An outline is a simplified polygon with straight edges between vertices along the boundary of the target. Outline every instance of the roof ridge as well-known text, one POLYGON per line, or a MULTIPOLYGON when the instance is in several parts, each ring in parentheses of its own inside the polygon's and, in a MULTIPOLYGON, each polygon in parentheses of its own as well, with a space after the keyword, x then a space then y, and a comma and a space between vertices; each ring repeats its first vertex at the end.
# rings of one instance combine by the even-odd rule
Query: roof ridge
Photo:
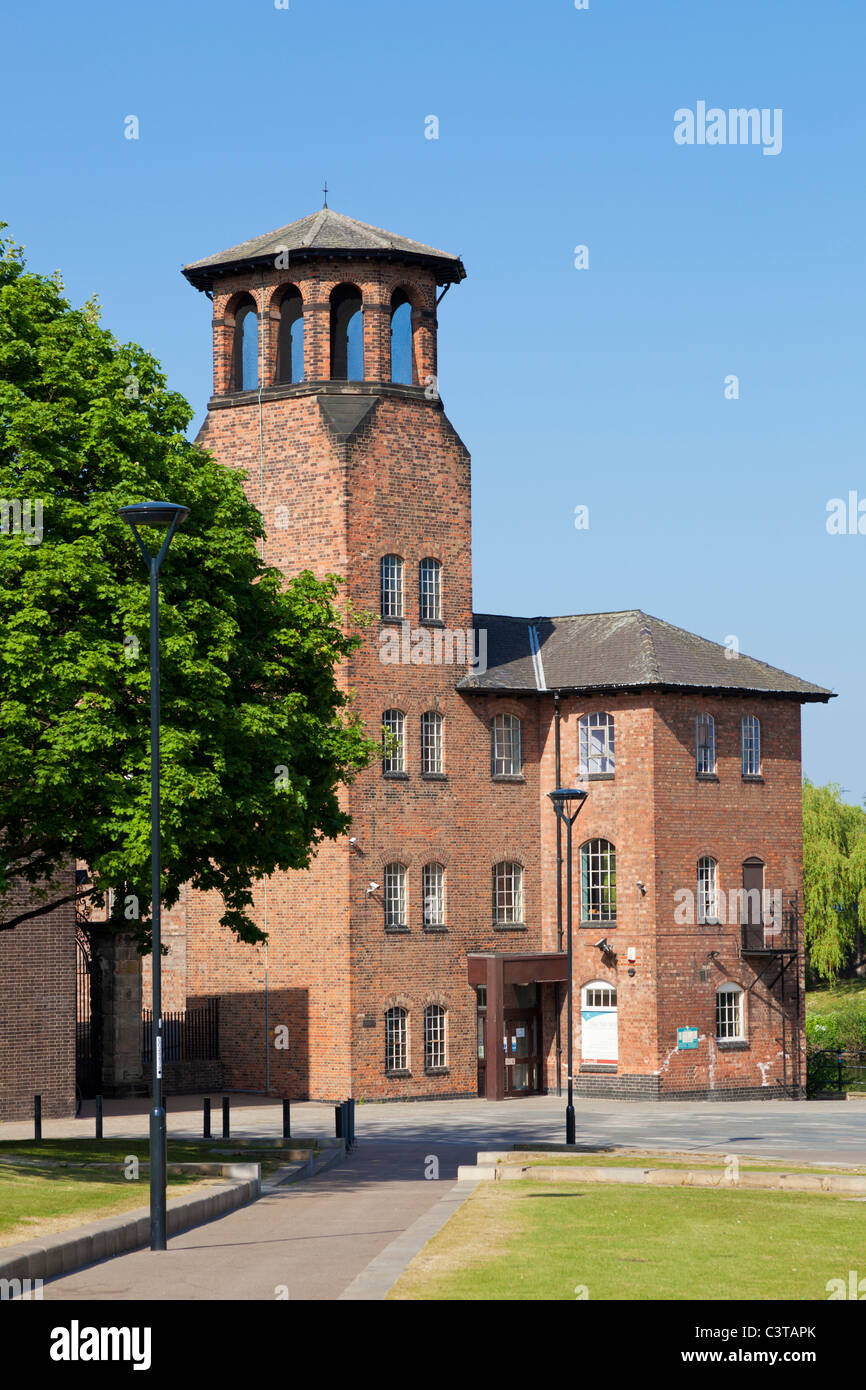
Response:
MULTIPOLYGON (((315 216, 310 230, 304 238, 302 238, 301 244, 305 246, 310 246, 314 240, 324 222, 326 214, 329 210, 323 207, 315 216)), ((279 230, 287 230, 292 224, 287 224, 287 227, 279 230)), ((274 235, 275 233, 269 234, 274 235)))
POLYGON ((638 632, 642 650, 648 661, 651 673, 657 680, 661 680, 661 670, 654 644, 652 629, 649 624, 653 619, 641 609, 633 610, 636 616, 641 622, 638 632))

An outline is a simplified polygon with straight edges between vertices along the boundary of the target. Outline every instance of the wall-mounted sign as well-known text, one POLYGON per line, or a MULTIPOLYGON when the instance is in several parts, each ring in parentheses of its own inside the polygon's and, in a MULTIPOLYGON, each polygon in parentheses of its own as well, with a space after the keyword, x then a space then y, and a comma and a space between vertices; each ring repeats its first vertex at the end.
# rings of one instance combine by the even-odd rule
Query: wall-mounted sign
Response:
POLYGON ((678 1050, 690 1050, 697 1049, 698 1045, 698 1031, 696 1027, 678 1027, 677 1034, 677 1046, 678 1050))

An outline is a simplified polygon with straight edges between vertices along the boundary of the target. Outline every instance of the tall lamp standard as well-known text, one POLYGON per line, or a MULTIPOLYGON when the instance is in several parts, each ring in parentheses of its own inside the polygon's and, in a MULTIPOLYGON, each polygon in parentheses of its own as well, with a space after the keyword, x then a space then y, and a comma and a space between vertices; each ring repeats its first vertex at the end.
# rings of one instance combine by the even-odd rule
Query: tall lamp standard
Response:
MULTIPOLYGON (((557 788, 548 795, 561 822, 565 824, 567 837, 567 890, 566 894, 567 914, 567 1095, 566 1122, 566 1144, 574 1144, 576 1136, 573 1097, 573 933, 572 876, 573 864, 572 841, 572 827, 584 804, 588 794, 585 790, 574 788, 557 788)), ((561 933, 561 919, 557 925, 561 933)), ((561 918, 561 902, 558 912, 561 918)))
POLYGON ((160 568, 178 526, 189 516, 189 508, 165 502, 147 502, 121 508, 119 513, 132 530, 149 572, 150 584, 150 694, 151 716, 151 850, 152 872, 152 1107, 150 1115, 150 1206, 151 1250, 166 1250, 166 1117, 162 1089, 161 928, 160 879, 160 762, 159 741, 160 693, 158 583, 160 568), (148 551, 138 531, 139 526, 167 531, 161 547, 155 556, 148 551))

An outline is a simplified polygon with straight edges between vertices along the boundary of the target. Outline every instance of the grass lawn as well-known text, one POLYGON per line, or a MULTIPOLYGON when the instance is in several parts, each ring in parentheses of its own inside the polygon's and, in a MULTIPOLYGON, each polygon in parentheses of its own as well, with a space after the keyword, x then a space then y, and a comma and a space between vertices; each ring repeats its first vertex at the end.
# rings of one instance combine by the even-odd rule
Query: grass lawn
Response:
POLYGON ((824 985, 808 990, 805 995, 807 1014, 823 1014, 836 1012, 856 1004, 866 1012, 866 978, 838 982, 834 985, 824 985))
POLYGON ((483 1182, 414 1260, 387 1297, 398 1300, 451 1301, 572 1301, 581 1296, 594 1300, 826 1300, 826 1282, 866 1267, 866 1205, 836 1197, 772 1192, 587 1187, 522 1181, 505 1183, 483 1182))
MULTIPOLYGON (((47 1139, 40 1142, 13 1140, 0 1143, 0 1247, 55 1233, 149 1204, 149 1171, 143 1167, 137 1180, 125 1177, 124 1160, 133 1155, 145 1164, 149 1153, 147 1138, 93 1140, 47 1139)), ((269 1169, 281 1165, 273 1150, 231 1149, 231 1141, 168 1141, 168 1162, 233 1161, 260 1162, 269 1169)), ((167 1175, 168 1199, 214 1184, 215 1179, 197 1174, 167 1175)))
MULTIPOLYGON (((554 1166, 623 1167, 684 1170, 689 1171, 705 1168, 721 1172, 725 1171, 725 1162, 719 1158, 702 1155, 689 1156, 686 1160, 678 1155, 667 1156, 657 1152, 640 1156, 617 1156, 602 1152, 593 1155, 545 1154, 534 1152, 529 1159, 517 1152, 500 1163, 547 1167, 554 1166)), ((866 1166, 820 1164, 812 1165, 791 1161, 775 1160, 757 1161, 739 1157, 739 1172, 770 1172, 824 1175, 835 1172, 856 1176, 866 1176, 866 1166)))

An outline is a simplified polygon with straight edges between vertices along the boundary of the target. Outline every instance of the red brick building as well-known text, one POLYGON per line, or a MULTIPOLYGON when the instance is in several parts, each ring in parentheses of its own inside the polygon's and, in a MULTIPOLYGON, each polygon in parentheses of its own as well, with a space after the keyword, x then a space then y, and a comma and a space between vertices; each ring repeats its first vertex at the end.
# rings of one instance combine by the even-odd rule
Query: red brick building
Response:
POLYGON ((575 1069, 577 1093, 643 1098, 779 1096, 803 1089, 800 761, 799 704, 830 699, 830 692, 635 611, 554 618, 472 614, 470 456, 444 413, 437 380, 437 305, 466 272, 457 257, 325 210, 185 268, 185 275, 213 301, 214 391, 200 439, 223 464, 246 470, 248 493, 266 519, 265 559, 291 575, 304 568, 343 575, 352 605, 380 616, 344 673, 370 732, 388 729, 381 761, 347 792, 352 835, 321 850, 310 872, 276 876, 259 887, 256 918, 270 933, 267 948, 236 944, 218 924, 220 904, 189 893, 169 918, 165 1008, 218 999, 225 1085, 302 1098, 500 1097, 548 1090, 565 1080, 566 955, 557 897, 565 892, 565 842, 547 794, 560 783, 588 791, 573 837, 575 1069))

